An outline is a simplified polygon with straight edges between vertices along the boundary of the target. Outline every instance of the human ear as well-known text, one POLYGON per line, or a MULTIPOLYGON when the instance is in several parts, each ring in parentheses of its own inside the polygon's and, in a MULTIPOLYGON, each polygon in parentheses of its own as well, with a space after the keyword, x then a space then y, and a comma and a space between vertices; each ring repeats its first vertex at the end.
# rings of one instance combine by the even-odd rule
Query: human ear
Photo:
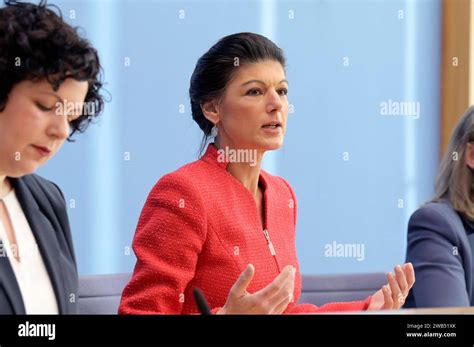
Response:
POLYGON ((218 104, 214 98, 213 100, 207 101, 201 104, 201 108, 204 115, 211 123, 216 124, 219 122, 220 118, 219 109, 218 104))

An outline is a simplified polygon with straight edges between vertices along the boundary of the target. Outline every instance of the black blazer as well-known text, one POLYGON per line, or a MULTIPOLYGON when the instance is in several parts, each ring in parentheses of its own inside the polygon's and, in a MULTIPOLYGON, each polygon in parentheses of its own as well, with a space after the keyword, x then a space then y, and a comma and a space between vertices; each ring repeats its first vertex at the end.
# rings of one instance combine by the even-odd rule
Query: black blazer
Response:
POLYGON ((473 265, 472 260, 473 256, 474 236, 472 229, 454 209, 449 201, 443 200, 439 202, 430 202, 419 209, 411 216, 408 228, 406 261, 413 263, 416 277, 416 281, 407 298, 405 308, 422 307, 453 307, 474 305, 473 280, 473 265))
MULTIPOLYGON (((58 308, 60 314, 72 314, 77 312, 77 299, 78 277, 75 257, 64 197, 56 185, 36 175, 28 175, 17 179, 9 177, 17 197, 36 240, 38 247, 51 281, 56 297, 58 308)), ((25 308, 18 284, 9 260, 6 256, 0 256, 0 314, 25 314, 25 308)), ((3 251, 3 246, 0 240, 0 245, 3 251)))

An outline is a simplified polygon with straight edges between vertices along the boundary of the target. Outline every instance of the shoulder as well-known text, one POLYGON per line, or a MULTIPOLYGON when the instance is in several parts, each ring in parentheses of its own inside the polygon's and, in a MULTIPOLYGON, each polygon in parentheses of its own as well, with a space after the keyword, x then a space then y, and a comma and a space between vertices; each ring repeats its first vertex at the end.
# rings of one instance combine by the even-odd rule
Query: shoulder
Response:
POLYGON ((410 218, 408 232, 415 232, 421 229, 428 229, 434 232, 442 235, 446 237, 453 238, 465 231, 459 215, 448 202, 444 201, 438 202, 430 202, 424 205, 414 212, 410 218))
POLYGON ((442 202, 430 202, 422 206, 413 213, 410 219, 410 222, 417 221, 437 222, 441 222, 448 223, 452 221, 458 221, 459 217, 457 213, 453 208, 448 202, 440 201, 442 202))
POLYGON ((59 205, 64 205, 64 196, 60 188, 54 183, 36 174, 31 174, 22 177, 17 180, 25 185, 29 190, 37 194, 34 195, 38 197, 37 191, 41 191, 51 203, 59 205))
POLYGON ((198 162, 192 162, 194 163, 187 164, 176 170, 162 176, 154 185, 150 193, 150 198, 171 199, 189 199, 200 200, 200 185, 202 180, 202 176, 205 175, 201 166, 198 162))
POLYGON ((164 175, 160 178, 156 184, 162 187, 170 186, 173 187, 192 187, 196 185, 196 181, 198 180, 200 176, 204 175, 203 169, 199 162, 200 161, 196 161, 185 165, 175 170, 164 175))

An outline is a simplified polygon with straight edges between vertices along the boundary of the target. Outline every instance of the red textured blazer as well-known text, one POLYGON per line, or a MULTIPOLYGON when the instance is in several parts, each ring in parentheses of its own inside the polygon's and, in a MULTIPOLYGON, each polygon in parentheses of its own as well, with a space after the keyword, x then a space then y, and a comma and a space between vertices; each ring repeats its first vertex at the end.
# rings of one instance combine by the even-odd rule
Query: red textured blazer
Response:
POLYGON ((211 143, 202 158, 162 177, 150 192, 140 217, 133 242, 133 247, 137 260, 133 275, 123 292, 119 309, 119 314, 190 314, 199 312, 192 294, 194 286, 202 289, 214 313, 225 304, 229 291, 248 263, 255 266, 255 275, 248 288, 249 293, 256 292, 271 283, 284 267, 290 264, 296 267, 294 294, 294 302, 290 303, 285 313, 311 313, 333 311, 366 310, 370 300, 341 303, 332 303, 319 307, 309 304, 296 305, 301 294, 301 276, 295 248, 295 230, 297 211, 294 192, 285 180, 262 171, 258 180, 264 189, 265 232, 262 227, 254 199, 250 191, 226 170, 227 164, 219 161, 217 149, 211 143))

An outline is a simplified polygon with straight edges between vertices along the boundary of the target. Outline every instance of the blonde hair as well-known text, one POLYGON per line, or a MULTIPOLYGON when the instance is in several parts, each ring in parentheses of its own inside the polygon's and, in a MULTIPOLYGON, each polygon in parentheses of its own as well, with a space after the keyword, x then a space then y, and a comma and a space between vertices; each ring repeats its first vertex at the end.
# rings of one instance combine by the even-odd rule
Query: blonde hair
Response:
POLYGON ((446 152, 440 164, 435 185, 435 196, 432 201, 438 202, 443 199, 448 199, 451 203, 454 209, 470 220, 474 220, 474 207, 473 194, 474 190, 473 179, 473 170, 467 166, 465 161, 467 144, 474 141, 474 106, 470 106, 465 113, 455 128, 452 135, 446 152))

